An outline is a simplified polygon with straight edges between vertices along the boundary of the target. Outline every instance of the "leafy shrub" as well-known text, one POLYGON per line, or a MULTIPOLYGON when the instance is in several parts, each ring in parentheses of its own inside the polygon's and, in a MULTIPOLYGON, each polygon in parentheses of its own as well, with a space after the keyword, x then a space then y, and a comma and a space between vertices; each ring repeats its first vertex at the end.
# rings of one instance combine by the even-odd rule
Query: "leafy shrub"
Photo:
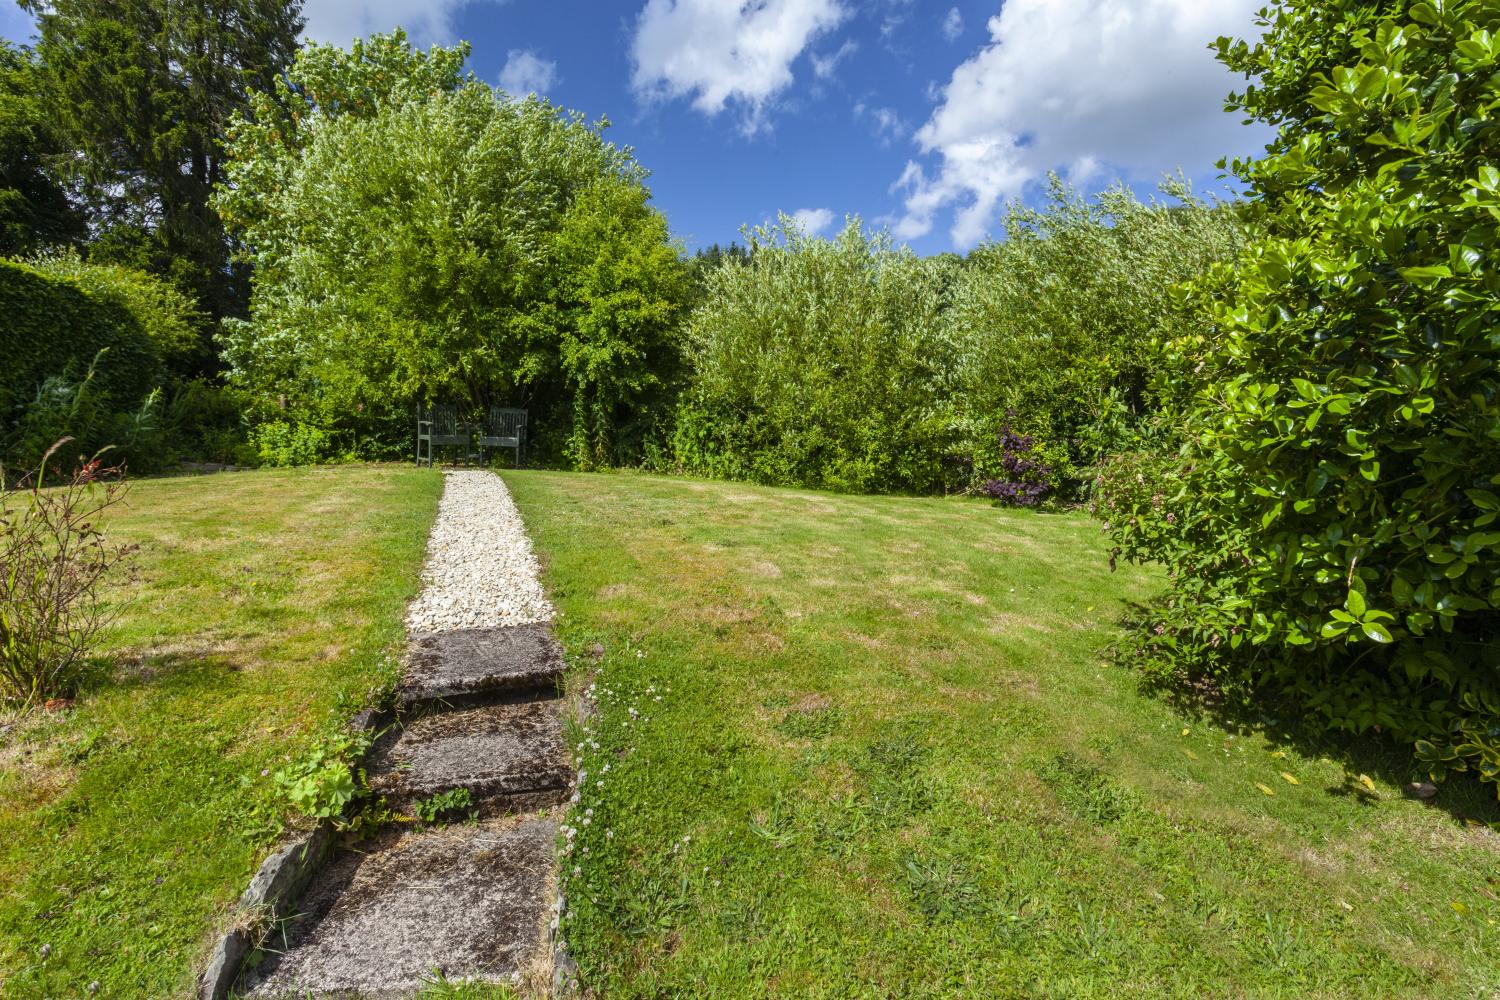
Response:
POLYGON ((77 466, 60 488, 42 489, 49 460, 69 442, 65 439, 54 444, 34 470, 19 483, 0 482, 0 700, 30 705, 38 700, 72 695, 85 672, 88 657, 111 618, 111 610, 99 600, 98 589, 104 577, 133 551, 130 547, 109 542, 100 523, 101 515, 124 497, 125 484, 117 469, 106 468, 98 456, 77 466))
POLYGON ((169 438, 175 446, 187 454, 209 462, 232 464, 255 464, 259 459, 257 449, 249 444, 246 423, 247 400, 241 391, 203 379, 193 379, 174 386, 163 419, 169 438))
POLYGON ((954 278, 948 320, 958 351, 957 392, 962 431, 959 451, 971 457, 979 481, 1003 459, 999 444, 1001 422, 1036 437, 1049 471, 1049 484, 1066 495, 1086 493, 1092 465, 1106 455, 1127 449, 1172 394, 1172 387, 1153 382, 1153 345, 1200 327, 1205 312, 1172 299, 1172 286, 1232 257, 1243 243, 1242 224, 1233 209, 1198 201, 1183 181, 1165 182, 1162 201, 1142 203, 1123 187, 1105 191, 1092 201, 1081 197, 1054 177, 1047 203, 1035 209, 1013 204, 1004 218, 1005 240, 976 247, 954 278))
POLYGON ((279 799, 297 813, 313 819, 343 819, 352 803, 367 791, 363 776, 356 771, 372 740, 367 732, 341 729, 337 733, 321 741, 304 757, 272 773, 272 785, 279 799))
POLYGON ((981 486, 982 493, 1006 506, 1023 507, 1036 507, 1050 490, 1049 479, 1052 470, 1035 454, 1036 444, 1033 436, 1016 434, 1007 422, 1001 429, 999 436, 1001 478, 989 478, 981 486))
POLYGON ((1417 746, 1434 775, 1472 767, 1487 781, 1500 781, 1500 446, 1500 340, 1494 331, 1500 284, 1500 170, 1494 163, 1494 108, 1500 99, 1500 7, 1476 0, 1388 5, 1290 0, 1263 20, 1263 43, 1220 41, 1221 59, 1256 82, 1230 106, 1281 127, 1265 158, 1233 164, 1252 191, 1262 236, 1236 262, 1197 284, 1190 301, 1213 317, 1207 329, 1175 339, 1162 362, 1171 379, 1184 387, 1186 446, 1177 459, 1139 462, 1135 486, 1125 464, 1106 475, 1100 507, 1124 556, 1167 564, 1172 583, 1135 655, 1163 672, 1213 676, 1225 690, 1280 698, 1335 730, 1381 730, 1417 746))
POLYGON ((948 405, 953 393, 954 351, 944 332, 940 271, 952 265, 895 249, 887 234, 868 235, 855 219, 832 241, 809 237, 785 216, 778 224, 750 232, 751 255, 747 263, 727 259, 706 276, 706 298, 688 321, 688 338, 694 380, 680 410, 672 444, 679 468, 712 476, 849 491, 927 491, 943 485, 953 421, 948 405))
POLYGON ((255 427, 250 435, 250 442, 260 463, 264 465, 285 467, 311 465, 329 456, 327 435, 317 427, 280 421, 272 421, 255 427))
POLYGON ((80 378, 72 368, 43 380, 28 405, 21 408, 15 426, 0 442, 0 450, 15 467, 34 468, 44 464, 43 457, 62 438, 68 438, 67 452, 82 456, 108 449, 117 466, 129 465, 137 471, 149 471, 159 466, 164 450, 159 391, 151 390, 133 411, 115 411, 96 387, 96 375, 107 351, 101 351, 80 378))
POLYGON ((1204 315, 1171 298, 1171 285, 1235 254, 1243 239, 1240 221, 1231 210, 1195 200, 1182 182, 1163 186, 1171 202, 1143 204, 1122 188, 1086 201, 1054 179, 1050 203, 1038 211, 1013 205, 1006 217, 1007 240, 979 247, 966 260, 950 255, 920 260, 854 224, 834 240, 811 239, 784 222, 750 233, 750 250, 702 271, 700 302, 688 323, 691 375, 673 430, 671 466, 711 476, 856 491, 976 489, 1031 504, 1050 491, 1070 496, 1087 492, 1086 470, 1103 456, 1130 447, 1149 429, 1163 402, 1163 388, 1152 383, 1151 341, 1190 330, 1204 315), (1009 431, 1032 438, 1028 481, 1010 478, 1004 467, 1021 460, 1001 443, 1009 431))

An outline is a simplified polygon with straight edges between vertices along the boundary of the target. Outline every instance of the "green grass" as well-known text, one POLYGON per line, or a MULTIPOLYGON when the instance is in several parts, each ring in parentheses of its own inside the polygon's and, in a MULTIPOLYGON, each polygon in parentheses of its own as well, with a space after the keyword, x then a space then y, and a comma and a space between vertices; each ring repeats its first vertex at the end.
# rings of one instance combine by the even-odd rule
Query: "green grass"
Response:
POLYGON ((110 596, 128 601, 108 643, 114 676, 83 695, 72 711, 1 720, 0 812, 0 996, 82 998, 96 981, 102 998, 185 996, 211 937, 277 831, 264 772, 304 752, 314 738, 343 721, 395 673, 388 654, 398 648, 404 604, 416 591, 425 538, 441 487, 437 474, 396 467, 341 467, 140 481, 110 520, 112 536, 142 544, 129 575, 118 578, 110 596))
POLYGON ((1373 759, 1305 749, 1264 731, 1239 734, 1176 714, 1102 656, 1129 601, 1146 596, 1154 581, 1140 570, 1107 571, 1097 530, 1085 517, 1000 511, 972 501, 850 497, 676 479, 521 472, 505 474, 536 542, 579 687, 594 679, 602 698, 584 756, 586 791, 573 817, 578 845, 564 861, 572 914, 565 927, 588 984, 604 997, 689 996, 1388 997, 1487 996, 1500 989, 1500 837, 1491 789, 1447 787, 1434 807, 1400 797, 1410 760, 1393 751, 1373 759))

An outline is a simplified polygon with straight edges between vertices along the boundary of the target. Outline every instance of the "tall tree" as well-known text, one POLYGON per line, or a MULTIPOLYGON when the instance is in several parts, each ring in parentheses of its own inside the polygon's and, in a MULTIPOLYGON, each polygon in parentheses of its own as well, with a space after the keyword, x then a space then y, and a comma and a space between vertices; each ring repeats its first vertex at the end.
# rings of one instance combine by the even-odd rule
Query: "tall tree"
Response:
POLYGON ((249 295, 246 274, 232 262, 230 242, 208 196, 222 179, 222 137, 232 113, 246 107, 250 90, 269 91, 294 56, 301 24, 301 0, 19 0, 22 7, 37 16, 43 79, 57 128, 72 154, 62 159, 76 194, 87 208, 96 231, 95 256, 139 266, 172 279, 197 296, 211 316, 242 314, 249 295))
POLYGON ((33 52, 0 39, 0 255, 24 254, 43 248, 71 243, 83 236, 82 218, 68 199, 64 187, 48 164, 62 149, 38 91, 38 69, 33 52))
POLYGON ((646 173, 630 152, 604 140, 604 127, 537 97, 513 101, 462 70, 468 47, 415 49, 400 30, 355 43, 348 51, 314 44, 303 50, 274 95, 260 93, 230 128, 228 180, 215 199, 229 226, 245 240, 256 266, 251 322, 226 323, 224 343, 231 381, 247 390, 259 413, 313 427, 340 448, 380 455, 408 448, 413 404, 447 400, 480 410, 491 404, 525 405, 539 452, 566 453, 580 466, 607 463, 638 452, 647 418, 660 412, 677 359, 673 336, 686 282, 678 251, 644 184, 646 173))

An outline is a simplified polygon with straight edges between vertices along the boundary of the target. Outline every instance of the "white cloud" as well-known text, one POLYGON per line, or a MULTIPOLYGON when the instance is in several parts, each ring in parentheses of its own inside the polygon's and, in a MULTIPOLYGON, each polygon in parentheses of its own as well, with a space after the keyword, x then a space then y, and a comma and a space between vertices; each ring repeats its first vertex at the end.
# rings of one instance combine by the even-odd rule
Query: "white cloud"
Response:
POLYGON ((508 52, 506 64, 501 71, 498 82, 501 89, 511 95, 519 97, 532 93, 544 95, 558 82, 556 62, 540 58, 534 51, 513 49, 508 52))
POLYGON ((854 105, 853 109, 856 120, 865 120, 871 125, 875 135, 883 147, 889 147, 893 140, 904 137, 908 130, 907 124, 893 107, 870 107, 862 101, 854 105))
POLYGON ((404 28, 415 44, 452 43, 455 39, 452 20, 458 9, 475 0, 306 0, 302 11, 306 21, 303 38, 345 46, 355 39, 379 32, 388 32, 398 26, 404 28))
POLYGON ((882 39, 889 41, 903 28, 911 16, 913 0, 886 0, 887 11, 882 18, 879 29, 882 39))
POLYGON ((640 95, 654 99, 693 98, 693 107, 714 116, 732 102, 743 108, 742 130, 751 135, 764 126, 767 105, 793 82, 792 64, 814 39, 841 23, 847 13, 840 0, 648 0, 638 19, 632 46, 633 86, 640 95))
POLYGON ((819 235, 828 229, 834 221, 834 214, 829 208, 804 208, 791 213, 791 217, 803 231, 812 236, 819 235))
POLYGON ((858 44, 851 40, 847 40, 832 55, 822 56, 812 55, 812 63, 815 75, 820 79, 827 79, 832 77, 839 63, 858 50, 858 44))
POLYGON ((962 34, 964 30, 964 20, 961 12, 957 7, 953 7, 948 12, 942 24, 941 29, 943 36, 950 42, 956 41, 962 34))
POLYGON ((929 233, 940 210, 954 209, 951 236, 959 247, 972 246, 992 230, 1001 204, 1052 169, 1063 171, 1079 183, 1108 169, 1130 179, 1148 179, 1177 168, 1201 166, 1225 155, 1252 151, 1266 140, 1266 130, 1242 126, 1240 118, 1222 111, 1223 96, 1236 84, 1207 47, 1220 34, 1245 36, 1253 31, 1252 15, 1264 0, 1005 0, 999 14, 988 21, 989 43, 955 70, 935 111, 914 137, 927 162, 910 162, 892 190, 904 192, 905 210, 895 229, 903 239, 929 233))

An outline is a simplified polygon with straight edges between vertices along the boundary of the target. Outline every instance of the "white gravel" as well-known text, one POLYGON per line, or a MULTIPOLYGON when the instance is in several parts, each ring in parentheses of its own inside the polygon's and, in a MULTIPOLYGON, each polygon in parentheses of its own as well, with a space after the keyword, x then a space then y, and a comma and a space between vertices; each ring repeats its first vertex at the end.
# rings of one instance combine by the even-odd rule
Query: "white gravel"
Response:
POLYGON ((469 628, 500 627, 550 621, 555 613, 538 579, 539 568, 519 514, 502 479, 491 472, 469 470, 445 472, 445 488, 429 541, 423 572, 424 590, 408 609, 406 623, 409 632, 430 632, 469 628))

